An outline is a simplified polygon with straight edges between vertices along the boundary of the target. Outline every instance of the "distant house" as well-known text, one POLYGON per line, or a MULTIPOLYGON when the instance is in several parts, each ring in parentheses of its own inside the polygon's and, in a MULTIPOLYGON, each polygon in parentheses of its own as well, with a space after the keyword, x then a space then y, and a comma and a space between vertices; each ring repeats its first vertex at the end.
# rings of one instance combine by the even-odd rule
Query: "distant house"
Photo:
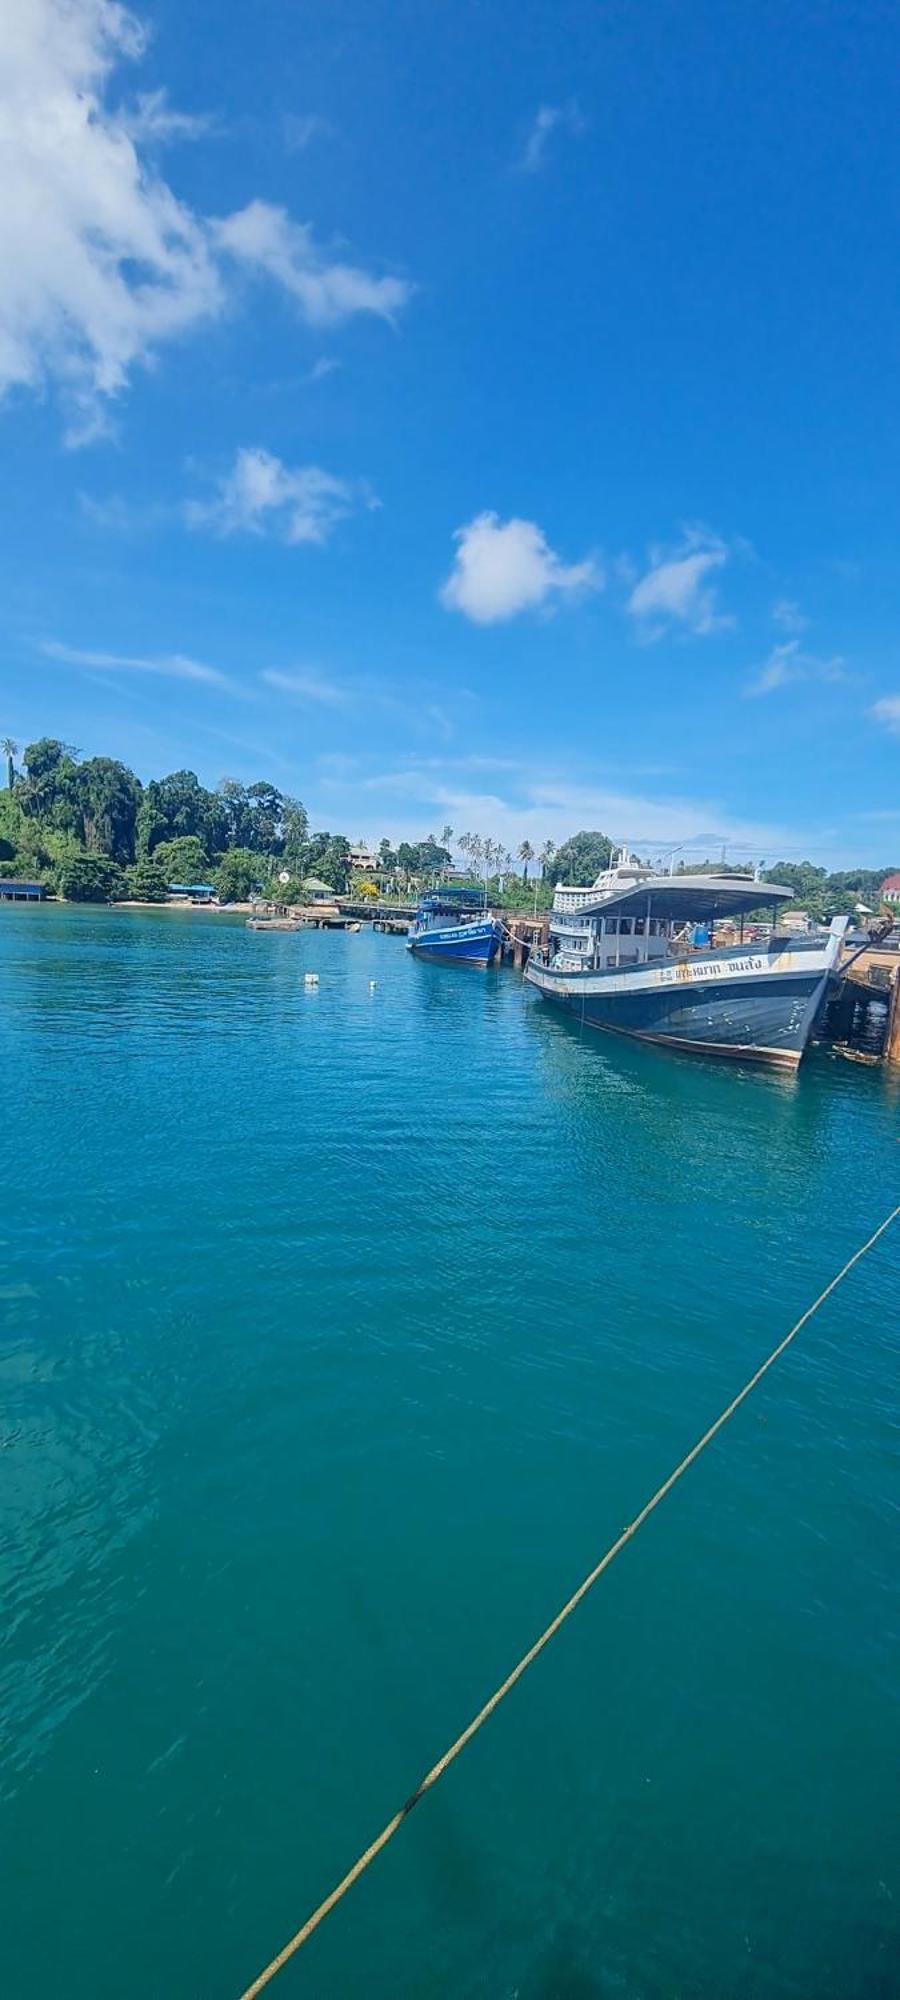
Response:
POLYGON ((350 867, 354 873, 373 874, 381 865, 378 856, 362 842, 357 845, 351 845, 349 856, 350 867))
POLYGON ((185 885, 172 883, 168 885, 168 896, 185 899, 198 904, 209 903, 216 899, 216 891, 214 886, 206 884, 185 885))
POLYGON ((893 908, 900 907, 900 872, 894 872, 887 877, 881 886, 880 895, 882 903, 893 908))
POLYGON ((335 892, 332 886, 315 877, 308 877, 302 883, 303 890, 313 904, 322 902, 329 903, 334 901, 335 892))
POLYGON ((40 901, 44 899, 46 892, 44 884, 37 882, 4 878, 0 878, 0 901, 40 901))
POLYGON ((789 930, 794 933, 804 934, 809 932, 812 926, 809 914, 804 909, 789 909, 780 913, 778 926, 779 930, 789 930))

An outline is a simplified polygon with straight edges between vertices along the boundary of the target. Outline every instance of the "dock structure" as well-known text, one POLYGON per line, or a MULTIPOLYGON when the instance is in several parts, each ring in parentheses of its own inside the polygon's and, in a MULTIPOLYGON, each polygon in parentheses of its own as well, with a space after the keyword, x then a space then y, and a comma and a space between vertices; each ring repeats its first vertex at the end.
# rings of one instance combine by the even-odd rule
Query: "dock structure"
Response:
POLYGON ((837 994, 827 1007, 824 1038, 840 1052, 859 1060, 900 1066, 900 951, 875 942, 852 960, 837 994))
POLYGON ((549 914, 545 912, 540 914, 511 916, 506 924, 502 955, 504 960, 512 964, 516 970, 524 970, 533 951, 547 948, 549 941, 549 914))

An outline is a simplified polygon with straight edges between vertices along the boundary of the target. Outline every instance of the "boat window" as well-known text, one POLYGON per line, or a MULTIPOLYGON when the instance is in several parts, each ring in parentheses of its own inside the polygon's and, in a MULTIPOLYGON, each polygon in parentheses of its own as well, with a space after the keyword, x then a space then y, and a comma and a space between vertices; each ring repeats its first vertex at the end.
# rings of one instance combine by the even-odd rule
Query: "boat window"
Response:
POLYGON ((608 917, 604 920, 605 931, 607 935, 616 935, 618 926, 616 918, 608 917))
POLYGON ((635 936, 644 936, 645 932, 645 919, 639 917, 634 920, 634 932, 635 936))
POLYGON ((620 935, 631 935, 632 929, 632 919, 622 918, 620 921, 620 935))

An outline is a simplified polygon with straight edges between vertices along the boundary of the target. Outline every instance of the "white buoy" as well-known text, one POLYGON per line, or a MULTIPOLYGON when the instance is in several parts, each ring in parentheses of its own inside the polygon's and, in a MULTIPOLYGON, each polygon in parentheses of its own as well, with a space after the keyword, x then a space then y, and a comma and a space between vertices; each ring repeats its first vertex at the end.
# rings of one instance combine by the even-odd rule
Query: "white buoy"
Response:
POLYGON ((304 984, 308 987, 317 987, 319 983, 319 976, 316 972, 308 971, 304 975, 304 984))
POLYGON ((373 979, 369 979, 369 992, 372 993, 376 990, 376 981, 373 979))

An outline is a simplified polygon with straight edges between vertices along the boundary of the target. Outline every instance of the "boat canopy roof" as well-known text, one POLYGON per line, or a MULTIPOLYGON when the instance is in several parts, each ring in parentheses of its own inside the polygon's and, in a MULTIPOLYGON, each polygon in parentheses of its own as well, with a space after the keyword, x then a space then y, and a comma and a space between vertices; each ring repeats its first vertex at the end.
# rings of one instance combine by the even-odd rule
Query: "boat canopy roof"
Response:
POLYGON ((450 910, 461 908, 480 907, 484 894, 483 889, 477 884, 447 886, 423 893, 420 898, 420 907, 430 909, 444 908, 450 910))
POLYGON ((649 898, 653 916, 667 920, 701 921, 742 914, 752 909, 793 900, 796 892, 787 887, 752 880, 746 876, 698 874, 652 877, 629 887, 599 895, 597 900, 582 905, 576 914, 582 918, 612 911, 621 916, 645 915, 649 898))

